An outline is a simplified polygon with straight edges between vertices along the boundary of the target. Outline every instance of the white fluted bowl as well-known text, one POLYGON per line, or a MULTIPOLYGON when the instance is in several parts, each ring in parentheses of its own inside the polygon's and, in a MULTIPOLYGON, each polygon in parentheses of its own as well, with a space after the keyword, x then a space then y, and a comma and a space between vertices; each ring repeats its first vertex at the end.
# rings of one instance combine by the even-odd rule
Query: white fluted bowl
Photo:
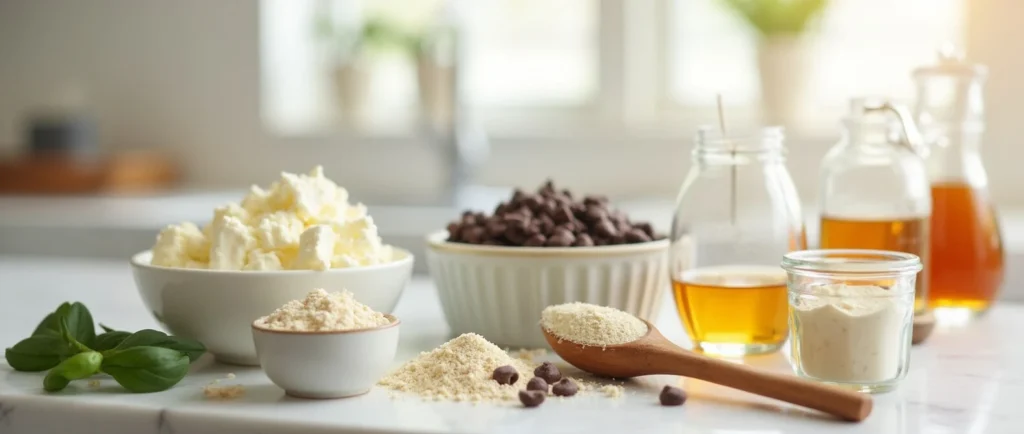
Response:
POLYGON ((219 362, 255 366, 259 364, 250 326, 256 319, 269 314, 289 301, 304 298, 309 291, 319 288, 334 292, 346 289, 353 293, 355 299, 379 312, 391 314, 411 276, 414 258, 408 251, 395 248, 396 261, 378 265, 321 271, 301 270, 267 271, 230 271, 172 268, 151 265, 152 252, 145 251, 132 257, 131 262, 136 285, 146 307, 169 333, 201 341, 219 362))
POLYGON ((548 345, 539 329, 540 313, 547 306, 571 302, 581 302, 613 307, 654 322, 664 295, 669 289, 667 263, 668 239, 639 244, 568 248, 489 246, 447 242, 447 231, 441 231, 427 236, 427 265, 437 289, 445 316, 453 334, 473 332, 500 346, 519 348, 544 348, 548 345))

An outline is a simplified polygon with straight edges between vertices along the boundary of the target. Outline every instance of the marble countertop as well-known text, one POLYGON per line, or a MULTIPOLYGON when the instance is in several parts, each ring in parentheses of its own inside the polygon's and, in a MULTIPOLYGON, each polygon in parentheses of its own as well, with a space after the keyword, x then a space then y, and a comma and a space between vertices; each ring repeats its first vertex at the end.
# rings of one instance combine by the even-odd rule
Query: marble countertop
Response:
MULTIPOLYGON (((952 321, 940 326, 927 344, 913 349, 911 373, 897 391, 876 396, 874 413, 861 424, 842 422, 808 410, 696 380, 665 376, 644 377, 626 382, 626 393, 619 399, 587 394, 564 400, 553 399, 538 408, 528 410, 512 404, 424 402, 412 396, 391 397, 387 391, 377 389, 361 397, 338 400, 304 400, 287 397, 257 369, 215 364, 208 355, 195 364, 189 376, 167 392, 129 395, 108 378, 95 388, 80 380, 61 393, 47 394, 41 390, 41 374, 15 372, 0 361, 0 434, 65 432, 88 433, 303 433, 376 432, 385 433, 556 432, 635 432, 784 434, 832 432, 885 433, 1016 433, 1024 423, 1017 399, 1024 399, 1024 348, 1015 334, 1024 327, 1024 306, 1004 302, 983 318, 970 323, 952 321), (222 379, 221 385, 243 384, 247 392, 237 400, 207 401, 201 389, 215 379, 222 379), (682 385, 691 397, 683 407, 657 406, 657 392, 664 383, 682 385), (229 372, 238 377, 225 379, 229 372)), ((120 329, 156 328, 136 294, 127 261, 46 259, 0 256, 0 347, 7 347, 31 332, 38 320, 64 300, 85 302, 97 320, 120 329)), ((450 339, 433 287, 428 279, 416 277, 394 313, 403 320, 397 364, 450 339)), ((672 305, 666 303, 656 324, 670 340, 688 345, 672 305)), ((787 356, 783 353, 745 359, 746 363, 784 372, 789 371, 787 356)))

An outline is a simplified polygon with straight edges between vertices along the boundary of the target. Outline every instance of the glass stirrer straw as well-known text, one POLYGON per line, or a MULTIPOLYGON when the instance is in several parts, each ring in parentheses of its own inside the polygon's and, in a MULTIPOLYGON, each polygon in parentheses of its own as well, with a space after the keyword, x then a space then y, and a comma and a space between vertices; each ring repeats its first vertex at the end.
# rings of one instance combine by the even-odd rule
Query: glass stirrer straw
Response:
MULTIPOLYGON (((735 162, 732 163, 735 163, 730 166, 730 221, 734 227, 736 224, 736 171, 735 162)), ((716 95, 719 124, 723 139, 728 140, 726 130, 724 118, 722 98, 721 94, 716 95)), ((731 158, 735 160, 735 144, 730 141, 731 154, 731 158)))

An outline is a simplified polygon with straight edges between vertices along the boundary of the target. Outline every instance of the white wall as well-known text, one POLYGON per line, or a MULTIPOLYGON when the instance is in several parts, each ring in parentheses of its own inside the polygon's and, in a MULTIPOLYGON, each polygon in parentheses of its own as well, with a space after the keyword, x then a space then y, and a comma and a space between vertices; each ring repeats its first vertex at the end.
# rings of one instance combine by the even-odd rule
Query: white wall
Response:
MULTIPOLYGON (((443 165, 428 144, 414 141, 355 142, 331 137, 280 138, 264 129, 259 117, 258 2, 247 0, 202 1, 110 0, 9 0, 0 2, 0 150, 12 151, 21 138, 18 123, 29 109, 57 98, 58 89, 77 83, 88 87, 91 105, 101 123, 103 145, 109 149, 143 147, 164 149, 182 160, 189 184, 209 187, 242 186, 253 181, 266 182, 279 170, 302 170, 316 163, 324 164, 330 175, 359 195, 391 195, 398 190, 413 196, 436 193, 444 183, 443 165)), ((621 140, 598 137, 585 142, 549 140, 495 140, 495 150, 477 179, 488 185, 533 185, 550 175, 572 187, 615 194, 674 194, 687 166, 690 126, 680 126, 680 139, 621 140)), ((1024 2, 1014 0, 971 2, 969 51, 974 59, 988 64, 992 72, 988 90, 990 135, 984 150, 994 196, 1002 205, 1024 207, 1024 190, 1016 187, 1024 179, 1019 114, 1024 108, 1024 44, 1024 29, 1015 17, 1024 16, 1024 2)), ((791 143, 790 166, 804 199, 814 201, 817 164, 830 142, 791 143)))

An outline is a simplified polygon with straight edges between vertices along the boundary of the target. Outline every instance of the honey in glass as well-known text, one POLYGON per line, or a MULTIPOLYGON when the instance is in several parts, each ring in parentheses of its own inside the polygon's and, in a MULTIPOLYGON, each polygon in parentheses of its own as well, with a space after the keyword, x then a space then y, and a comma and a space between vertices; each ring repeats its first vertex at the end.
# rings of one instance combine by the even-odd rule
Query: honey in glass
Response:
POLYGON ((931 267, 929 260, 929 217, 893 217, 874 219, 858 219, 823 216, 821 220, 820 237, 820 249, 865 249, 894 251, 914 254, 920 257, 925 269, 918 277, 915 285, 915 310, 920 311, 926 309, 928 291, 931 291, 927 273, 931 267))
POLYGON ((929 303, 932 308, 964 309, 976 313, 986 310, 994 299, 1002 283, 1004 262, 1000 233, 994 212, 984 192, 962 183, 941 183, 932 185, 933 206, 931 240, 931 265, 926 270, 929 281, 929 303))
POLYGON ((722 355, 768 352, 776 350, 786 339, 788 330, 787 317, 788 308, 787 301, 786 274, 779 266, 721 266, 697 268, 686 271, 673 278, 674 298, 682 321, 699 350, 722 355))

